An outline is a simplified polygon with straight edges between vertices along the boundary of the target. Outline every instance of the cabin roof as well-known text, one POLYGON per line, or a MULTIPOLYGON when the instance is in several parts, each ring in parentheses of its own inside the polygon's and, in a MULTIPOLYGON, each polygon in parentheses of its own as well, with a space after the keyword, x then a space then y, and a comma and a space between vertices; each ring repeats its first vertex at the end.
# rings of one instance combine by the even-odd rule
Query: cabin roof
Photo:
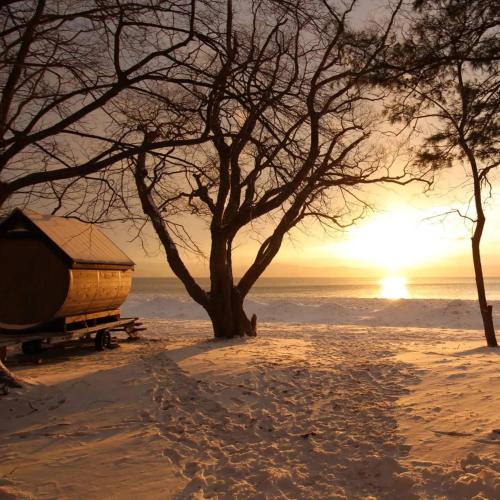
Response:
POLYGON ((16 209, 1 225, 8 225, 11 220, 19 217, 29 221, 55 245, 61 250, 73 264, 90 265, 116 265, 130 267, 134 265, 133 261, 99 229, 95 225, 64 217, 46 215, 27 209, 22 210, 16 209))

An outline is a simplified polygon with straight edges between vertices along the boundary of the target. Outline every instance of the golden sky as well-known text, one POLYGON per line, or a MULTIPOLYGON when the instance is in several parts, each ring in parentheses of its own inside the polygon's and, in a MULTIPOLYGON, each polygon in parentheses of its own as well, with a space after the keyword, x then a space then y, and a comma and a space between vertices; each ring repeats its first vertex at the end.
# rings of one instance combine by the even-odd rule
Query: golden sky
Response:
MULTIPOLYGON (((454 171, 439 182, 428 195, 421 194, 421 186, 401 188, 386 188, 378 187, 368 196, 377 209, 356 225, 341 232, 325 232, 313 224, 308 224, 307 230, 296 230, 285 241, 279 254, 266 272, 266 276, 341 277, 381 277, 390 275, 419 276, 473 276, 473 271, 470 250, 470 226, 456 214, 442 215, 453 209, 467 210, 467 187, 459 185, 464 172, 454 171)), ((142 248, 137 242, 131 244, 123 226, 107 233, 136 261, 136 276, 173 276, 165 261, 161 248, 153 240, 148 243, 150 255, 146 256, 142 248)), ((500 276, 500 200, 490 199, 486 204, 487 222, 483 238, 482 249, 486 276, 500 276)), ((245 237, 240 241, 235 254, 235 275, 240 276, 255 254, 257 244, 250 238, 245 237)), ((206 261, 199 257, 189 257, 188 264, 194 276, 207 276, 206 261)), ((201 246, 208 250, 208 239, 202 233, 200 228, 191 228, 201 239, 201 246)))

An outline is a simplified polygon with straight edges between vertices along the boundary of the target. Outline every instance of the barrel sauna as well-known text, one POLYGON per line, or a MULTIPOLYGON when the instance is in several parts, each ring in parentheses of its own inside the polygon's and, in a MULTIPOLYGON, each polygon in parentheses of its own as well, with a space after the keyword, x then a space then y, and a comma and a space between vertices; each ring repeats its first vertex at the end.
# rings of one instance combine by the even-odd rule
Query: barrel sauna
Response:
POLYGON ((106 312, 116 313, 130 291, 134 264, 110 239, 94 226, 77 220, 60 217, 43 215, 30 210, 16 210, 0 224, 0 331, 33 330, 59 320, 84 319, 90 315, 105 317, 106 312))

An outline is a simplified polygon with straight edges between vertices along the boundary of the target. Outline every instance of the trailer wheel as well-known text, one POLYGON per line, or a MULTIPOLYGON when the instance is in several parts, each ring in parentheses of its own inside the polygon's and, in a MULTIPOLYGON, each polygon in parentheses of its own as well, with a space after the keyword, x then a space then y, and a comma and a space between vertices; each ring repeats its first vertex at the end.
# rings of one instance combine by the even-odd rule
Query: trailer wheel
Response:
POLYGON ((111 336, 109 332, 105 330, 101 330, 96 333, 95 340, 95 346, 96 350, 101 351, 110 346, 111 342, 111 336))
POLYGON ((37 339, 33 340, 22 343, 22 350, 23 354, 28 355, 33 355, 39 353, 42 349, 42 345, 41 340, 37 339))

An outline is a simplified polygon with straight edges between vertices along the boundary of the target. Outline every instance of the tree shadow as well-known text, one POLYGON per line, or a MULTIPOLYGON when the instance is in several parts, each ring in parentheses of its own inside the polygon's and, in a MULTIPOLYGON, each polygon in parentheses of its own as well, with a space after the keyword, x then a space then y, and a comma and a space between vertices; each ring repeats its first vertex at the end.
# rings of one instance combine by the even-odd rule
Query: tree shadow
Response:
POLYGON ((453 354, 456 356, 468 356, 481 354, 482 355, 496 356, 500 355, 500 348, 493 348, 491 347, 483 346, 477 348, 469 349, 455 353, 453 354))
POLYGON ((235 346, 245 345, 249 341, 249 337, 236 337, 232 339, 220 339, 210 338, 197 341, 190 345, 168 350, 168 357, 173 361, 177 363, 195 356, 213 351, 227 348, 235 346))

